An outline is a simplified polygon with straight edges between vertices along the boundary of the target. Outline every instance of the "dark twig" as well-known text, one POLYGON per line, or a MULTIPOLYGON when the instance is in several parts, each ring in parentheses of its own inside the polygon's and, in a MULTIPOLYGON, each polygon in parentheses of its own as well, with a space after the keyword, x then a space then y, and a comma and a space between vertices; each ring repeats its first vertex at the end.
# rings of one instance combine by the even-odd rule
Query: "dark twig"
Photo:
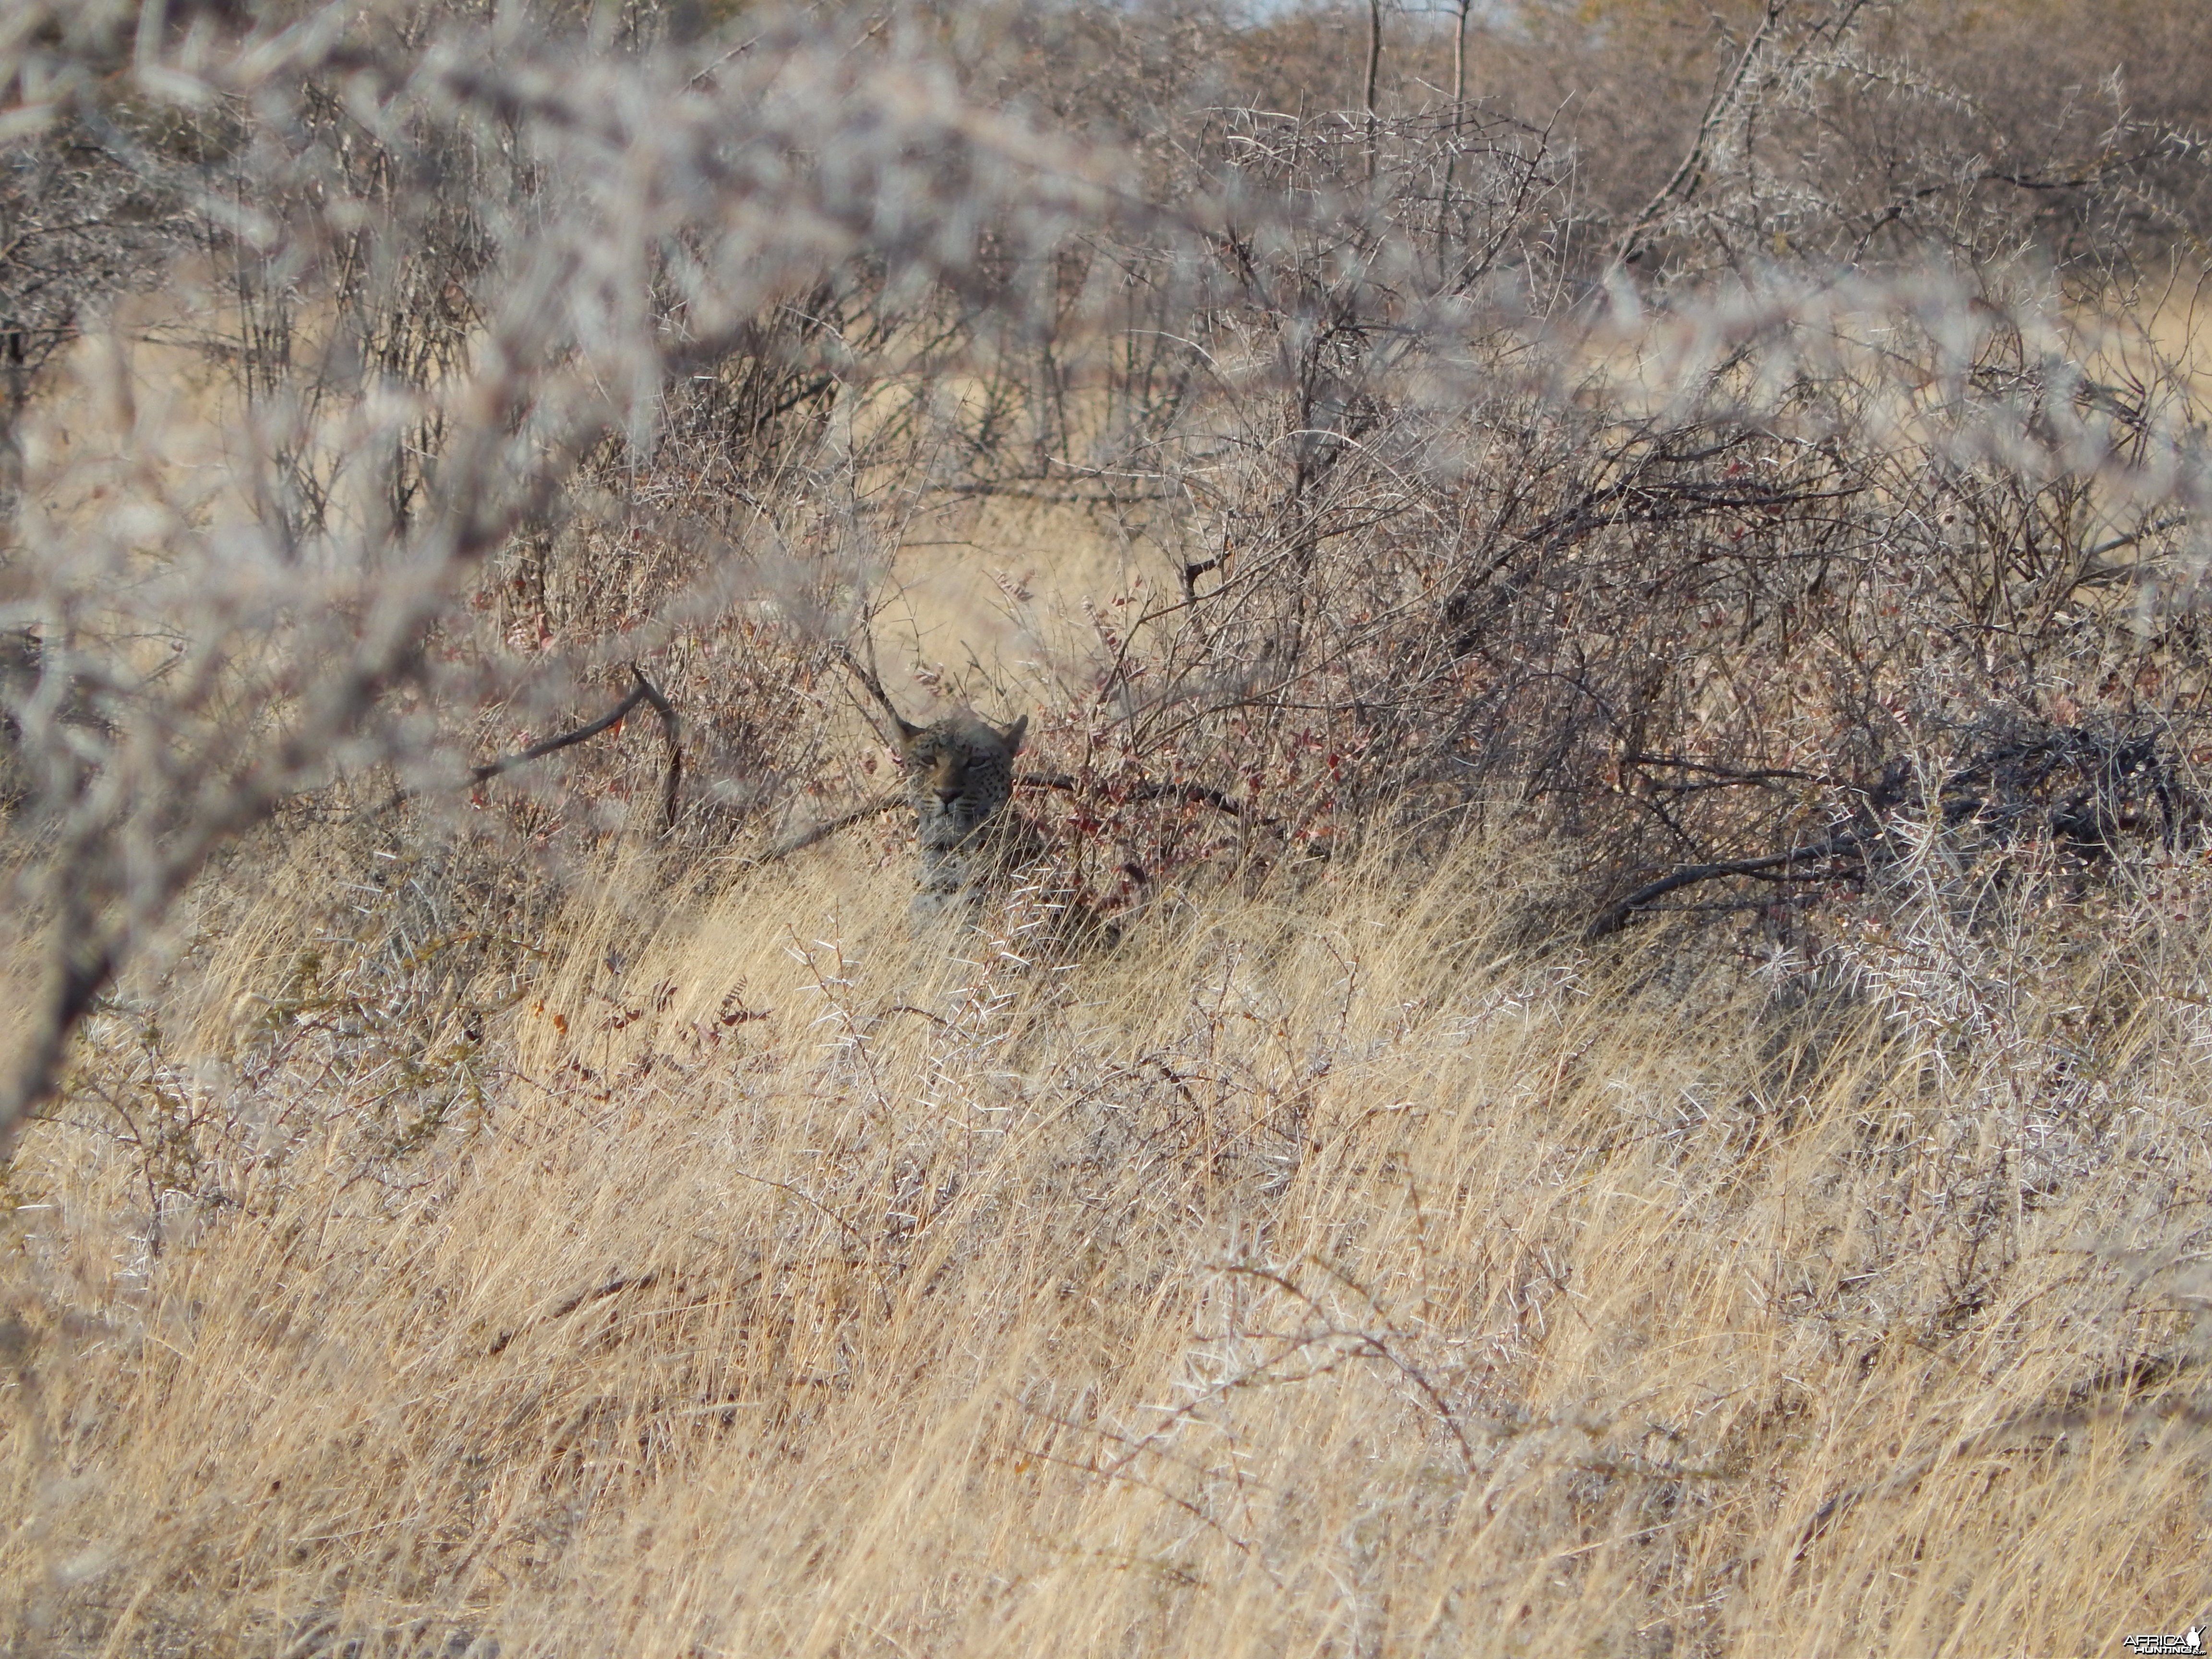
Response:
MULTIPOLYGON (((1129 798, 1139 801, 1174 799, 1196 805, 1209 805, 1230 816, 1248 819, 1264 826, 1277 826, 1285 821, 1275 817, 1257 817, 1219 790, 1206 786, 1172 781, 1163 782, 1140 778, 1126 787, 1129 798)), ((1016 778, 1017 784, 1073 794, 1085 793, 1085 787, 1077 780, 1065 774, 1021 774, 1016 778)))
POLYGON ((1686 202, 1698 190, 1720 127, 1737 105, 1752 68, 1760 51, 1777 27, 1784 9, 1782 0, 1769 0, 1765 15, 1741 53, 1732 72, 1715 88, 1689 149, 1670 178, 1644 209, 1615 246, 1614 266, 1625 266, 1644 251, 1646 234, 1659 222, 1671 200, 1679 195, 1686 202))
POLYGON ((1584 931, 1584 939, 1591 942, 1621 930, 1640 908, 1671 892, 1702 881, 1733 876, 1754 875, 1796 864, 1862 851, 1854 835, 1847 833, 1813 846, 1756 858, 1713 862, 1684 867, 1637 889, 1601 911, 1584 931))
POLYGON ((855 678, 889 715, 898 736, 911 738, 921 730, 905 720, 891 700, 873 668, 862 663, 852 650, 841 641, 831 645, 832 653, 855 678))
POLYGON ((660 720, 668 750, 668 762, 663 780, 664 830, 672 830, 678 817, 683 767, 680 720, 670 702, 642 673, 633 662, 630 666, 637 685, 660 720))
POLYGON ((649 703, 659 717, 670 756, 664 784, 664 816, 665 827, 672 828, 677 818, 682 771, 679 717, 668 700, 634 662, 629 665, 635 684, 629 695, 609 713, 589 724, 542 740, 520 751, 471 769, 471 781, 480 783, 568 747, 578 744, 618 726, 640 703, 649 703))
MULTIPOLYGON (((584 726, 542 740, 524 750, 471 768, 468 776, 472 783, 482 783, 562 750, 578 744, 617 726, 641 703, 650 704, 659 718, 669 753, 663 788, 664 829, 672 829, 678 817, 683 767, 679 716, 667 698, 634 663, 629 665, 635 681, 633 689, 611 712, 584 726)), ((402 787, 372 812, 390 811, 417 792, 402 787)))
POLYGON ((760 867, 813 846, 842 830, 895 807, 908 798, 904 790, 894 787, 871 800, 775 845, 747 862, 747 868, 760 867))

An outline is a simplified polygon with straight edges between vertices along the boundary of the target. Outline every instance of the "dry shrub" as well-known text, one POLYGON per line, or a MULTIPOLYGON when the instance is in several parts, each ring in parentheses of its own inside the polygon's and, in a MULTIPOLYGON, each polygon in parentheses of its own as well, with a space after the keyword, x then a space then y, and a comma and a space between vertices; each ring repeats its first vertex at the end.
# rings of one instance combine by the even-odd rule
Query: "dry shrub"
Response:
MULTIPOLYGON (((23 1135, 5 1178, 9 1642, 69 1652, 1461 1651, 1470 1646, 1939 1651, 1978 1627, 2051 1651, 2196 1619, 2204 918, 2201 427, 2186 283, 2146 276, 2196 236, 2203 161, 2180 103, 2096 116, 2111 143, 2057 193, 1960 170, 1996 118, 1912 58, 1912 20, 1794 1, 1760 9, 1649 112, 1676 137, 1653 179, 1568 131, 1421 91, 1398 16, 1372 108, 1218 96, 1276 42, 1328 40, 1333 20, 1164 11, 719 15, 711 9, 23 9, 7 46, 16 173, 96 221, 72 332, 10 428, 22 489, 0 560, 0 727, 10 989, 48 973, 0 1127, 23 1135), (1000 895, 950 946, 906 932, 911 849, 855 659, 917 720, 962 702, 1033 722, 1022 804, 1064 853, 1064 885, 1123 928, 1115 952, 1054 951, 1037 894, 1000 895), (635 695, 623 726, 509 765, 635 695)), ((1680 23, 1662 6, 1579 33, 1540 19, 1513 49, 1579 75, 1680 23)), ((2087 101, 2001 115, 2022 178, 2083 139, 2087 101)))
MULTIPOLYGON (((896 923, 896 878, 787 865, 665 911, 650 871, 611 869, 556 921, 546 974, 484 1034, 486 1098, 422 1146, 364 1151, 368 1125, 336 1117, 285 1177, 155 1234, 129 1149, 60 1121, 37 1129, 17 1159, 15 1463, 29 1523, 9 1541, 10 1639, 79 1650, 490 1651, 1446 1651, 1603 1640, 1636 1650, 1932 1651, 1969 1622, 2057 1651, 2189 1621, 2204 1466, 2191 1285, 2202 1046, 2191 1009, 2147 1004, 2075 1077, 2104 1103, 2051 1097, 1986 1050, 1965 1067, 1946 1023, 1791 1011, 1712 963, 1639 992, 1589 963, 1505 949, 1510 896, 1544 877, 1498 848, 1471 848, 1425 885, 1347 865, 1297 905, 1239 904, 1123 957, 1044 976, 991 951, 917 966, 896 923)), ((269 1011, 295 1033, 323 1017, 306 1005, 269 1011)))

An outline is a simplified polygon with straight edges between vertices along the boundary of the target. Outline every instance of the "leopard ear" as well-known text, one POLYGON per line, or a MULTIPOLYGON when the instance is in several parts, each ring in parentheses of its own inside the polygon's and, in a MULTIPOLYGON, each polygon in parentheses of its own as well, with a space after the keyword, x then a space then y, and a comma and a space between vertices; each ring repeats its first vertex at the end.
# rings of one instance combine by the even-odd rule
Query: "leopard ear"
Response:
POLYGON ((1024 714, 1006 727, 1000 734, 1010 756, 1018 754, 1025 738, 1029 717, 1024 714))

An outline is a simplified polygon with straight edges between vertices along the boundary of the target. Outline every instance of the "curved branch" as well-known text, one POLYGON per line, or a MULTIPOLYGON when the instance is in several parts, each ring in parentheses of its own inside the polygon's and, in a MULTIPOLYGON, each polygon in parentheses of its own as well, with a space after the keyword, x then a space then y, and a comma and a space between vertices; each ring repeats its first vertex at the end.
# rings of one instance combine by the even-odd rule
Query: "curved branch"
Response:
POLYGON ((1685 201, 1695 194, 1703 179, 1704 167, 1719 126, 1736 105, 1756 56, 1775 29, 1784 9, 1782 0, 1769 0, 1765 15, 1745 47, 1732 72, 1716 90, 1705 111, 1691 146, 1672 176, 1644 209, 1616 245, 1613 264, 1623 267, 1643 251, 1644 237, 1662 216, 1669 201, 1680 192, 1685 201))
MULTIPOLYGON (((872 667, 861 662, 848 645, 841 641, 831 643, 831 653, 853 675, 889 715, 899 737, 908 738, 916 737, 921 729, 908 722, 900 713, 872 667)), ((871 641, 870 652, 872 658, 874 649, 871 641)))
POLYGON ((1686 866, 1637 889, 1601 911, 1584 929, 1584 942, 1591 942, 1621 930, 1641 907, 1680 889, 1707 880, 1733 876, 1749 875, 1848 853, 1863 853, 1855 835, 1845 834, 1814 846, 1756 858, 1721 861, 1686 866))
POLYGON ((895 787, 871 800, 775 845, 755 858, 745 860, 744 868, 758 868, 811 847, 846 829, 895 807, 908 798, 904 787, 895 787))
MULTIPOLYGON (((1126 787, 1129 798, 1140 801, 1174 799, 1189 804, 1209 805, 1225 814, 1266 826, 1277 826, 1285 821, 1275 817, 1257 816, 1219 790, 1211 787, 1174 781, 1163 782, 1141 778, 1126 787)), ((1024 774, 1017 775, 1017 784, 1073 794, 1085 793, 1080 781, 1065 774, 1024 774)))
MULTIPOLYGON (((471 768, 470 776, 472 782, 481 783, 559 750, 580 744, 617 726, 642 702, 651 705, 659 718, 670 755, 664 781, 664 828, 673 828, 678 814, 682 771, 680 721, 671 702, 634 662, 629 665, 635 683, 630 693, 608 714, 583 726, 542 740, 519 752, 471 768)), ((391 805, 405 796, 403 790, 391 805)))

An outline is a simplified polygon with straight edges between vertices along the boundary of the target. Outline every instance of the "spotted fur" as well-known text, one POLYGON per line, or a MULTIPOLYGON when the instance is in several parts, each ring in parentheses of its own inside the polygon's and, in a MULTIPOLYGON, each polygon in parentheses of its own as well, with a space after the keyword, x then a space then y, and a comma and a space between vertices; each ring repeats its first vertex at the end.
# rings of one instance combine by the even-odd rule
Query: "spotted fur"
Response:
POLYGON ((913 909, 918 919, 968 920, 991 891, 1023 894, 1036 919, 1024 933, 1050 950, 1115 944, 1120 932, 1074 896, 1052 889, 1050 844, 1012 805, 1015 761, 1026 734, 1026 716, 1001 729, 965 712, 921 728, 900 720, 900 755, 916 812, 920 869, 913 909))
POLYGON ((1026 733, 1026 716, 1001 730, 969 714, 961 712, 926 727, 902 729, 900 754, 916 811, 921 865, 916 909, 943 909, 978 897, 983 889, 1044 854, 1042 839, 1011 809, 1015 760, 1026 733))

